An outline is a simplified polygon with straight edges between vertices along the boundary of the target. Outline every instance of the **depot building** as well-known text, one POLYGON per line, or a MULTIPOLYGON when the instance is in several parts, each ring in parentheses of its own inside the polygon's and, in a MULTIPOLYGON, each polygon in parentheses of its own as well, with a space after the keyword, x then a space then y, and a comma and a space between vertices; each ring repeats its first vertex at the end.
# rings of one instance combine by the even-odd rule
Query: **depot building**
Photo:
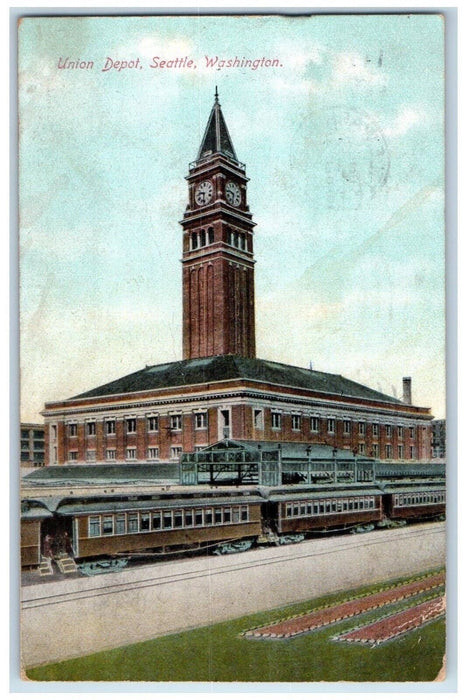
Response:
POLYGON ((45 423, 46 465, 134 463, 157 464, 179 462, 183 453, 192 453, 223 440, 326 445, 335 449, 347 449, 358 455, 385 460, 429 460, 431 452, 431 410, 411 404, 411 378, 404 377, 402 401, 341 376, 256 358, 255 342, 254 267, 254 223, 248 205, 246 168, 238 159, 216 94, 215 99, 196 160, 190 164, 188 175, 188 203, 182 220, 183 316, 183 360, 151 366, 65 400, 47 403, 43 412, 45 423))

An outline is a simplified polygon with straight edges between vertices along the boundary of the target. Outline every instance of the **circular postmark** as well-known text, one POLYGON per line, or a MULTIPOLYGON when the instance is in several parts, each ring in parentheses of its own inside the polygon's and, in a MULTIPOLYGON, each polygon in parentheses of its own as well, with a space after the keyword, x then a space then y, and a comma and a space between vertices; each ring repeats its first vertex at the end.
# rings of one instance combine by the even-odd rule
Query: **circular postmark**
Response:
POLYGON ((346 106, 334 105, 318 111, 314 109, 306 115, 306 129, 307 171, 315 179, 315 185, 321 185, 326 205, 329 209, 360 209, 386 185, 389 176, 390 160, 385 138, 375 118, 360 109, 346 106))

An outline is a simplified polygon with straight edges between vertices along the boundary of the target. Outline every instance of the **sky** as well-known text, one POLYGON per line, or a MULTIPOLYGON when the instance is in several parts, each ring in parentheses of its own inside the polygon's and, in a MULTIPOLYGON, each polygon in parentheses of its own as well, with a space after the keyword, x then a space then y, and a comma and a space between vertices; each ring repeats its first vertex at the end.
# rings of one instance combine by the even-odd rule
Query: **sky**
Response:
POLYGON ((247 165, 249 205, 255 222, 257 356, 342 375, 401 399, 403 376, 412 376, 414 404, 430 407, 437 418, 445 416, 444 317, 444 98, 443 21, 438 15, 394 15, 287 17, 242 17, 26 18, 19 28, 19 151, 21 420, 37 421, 45 402, 67 398, 151 364, 178 360, 182 357, 181 220, 187 201, 187 167, 196 157, 218 85, 221 107, 239 160, 247 165), (278 66, 208 67, 206 57, 224 59, 267 59, 278 66), (153 68, 154 57, 168 61, 187 57, 193 66, 153 68), (93 63, 90 69, 60 69, 66 60, 93 63), (135 68, 101 70, 107 65, 138 60, 135 68))

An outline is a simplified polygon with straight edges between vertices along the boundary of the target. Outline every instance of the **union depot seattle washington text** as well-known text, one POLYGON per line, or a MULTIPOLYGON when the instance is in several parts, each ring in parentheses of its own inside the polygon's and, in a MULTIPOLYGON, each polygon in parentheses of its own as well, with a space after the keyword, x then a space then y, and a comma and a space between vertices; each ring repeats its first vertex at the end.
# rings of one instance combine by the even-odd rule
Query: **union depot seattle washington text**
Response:
POLYGON ((224 439, 279 443, 304 442, 311 452, 317 444, 350 450, 355 454, 393 460, 426 460, 430 459, 431 421, 430 409, 412 406, 410 378, 404 378, 402 401, 340 376, 256 358, 254 290, 254 223, 248 207, 246 166, 238 160, 218 99, 217 93, 196 160, 188 166, 188 203, 181 223, 183 230, 183 360, 145 368, 74 397, 45 404, 46 465, 83 465, 118 463, 152 463, 156 474, 159 463, 179 461, 182 453, 193 452, 224 439))

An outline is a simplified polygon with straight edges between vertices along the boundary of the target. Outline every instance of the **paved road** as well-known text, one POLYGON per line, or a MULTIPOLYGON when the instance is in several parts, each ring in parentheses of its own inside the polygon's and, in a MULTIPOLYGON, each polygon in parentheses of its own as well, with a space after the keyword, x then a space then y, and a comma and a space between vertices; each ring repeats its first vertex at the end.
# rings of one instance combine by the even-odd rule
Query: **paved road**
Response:
POLYGON ((251 550, 244 553, 218 557, 210 556, 138 567, 118 573, 28 586, 22 590, 21 616, 22 620, 22 658, 24 667, 75 657, 221 621, 338 591, 426 570, 443 565, 445 558, 445 527, 438 523, 388 531, 380 530, 360 535, 309 540, 295 545, 251 550))

